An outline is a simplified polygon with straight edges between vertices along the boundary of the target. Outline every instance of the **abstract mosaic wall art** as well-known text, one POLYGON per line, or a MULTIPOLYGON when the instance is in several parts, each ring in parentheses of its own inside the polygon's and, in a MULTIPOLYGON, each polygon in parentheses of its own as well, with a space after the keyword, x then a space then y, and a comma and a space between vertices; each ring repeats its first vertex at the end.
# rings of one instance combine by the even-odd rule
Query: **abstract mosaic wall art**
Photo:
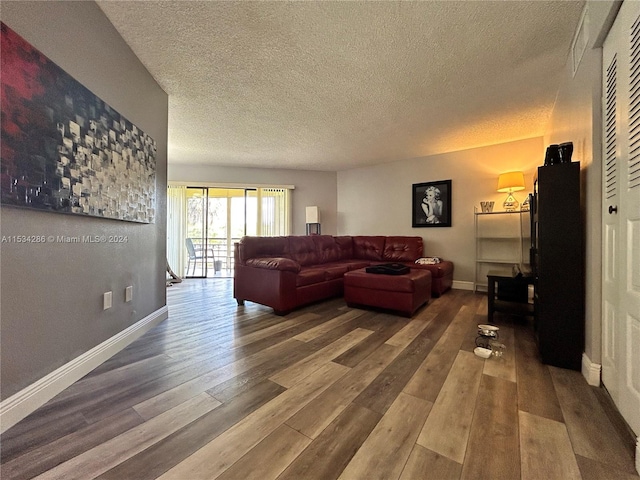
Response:
POLYGON ((156 167, 156 142, 86 88, 3 23, 1 23, 1 99, 0 198, 2 204, 56 212, 86 215, 153 224, 155 215, 156 167))

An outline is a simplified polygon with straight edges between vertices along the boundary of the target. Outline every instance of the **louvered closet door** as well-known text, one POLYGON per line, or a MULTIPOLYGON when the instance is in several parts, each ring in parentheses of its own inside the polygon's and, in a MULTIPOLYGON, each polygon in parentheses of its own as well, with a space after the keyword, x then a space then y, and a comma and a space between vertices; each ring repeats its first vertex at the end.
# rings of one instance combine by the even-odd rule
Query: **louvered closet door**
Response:
MULTIPOLYGON (((605 214, 603 216, 603 297, 602 312, 603 316, 602 349, 602 380, 614 400, 618 400, 618 380, 619 374, 617 366, 619 359, 619 352, 617 346, 617 315, 618 293, 617 289, 618 273, 616 258, 618 234, 618 216, 605 214)), ((603 65, 605 69, 603 76, 603 113, 604 117, 603 148, 603 205, 606 210, 609 205, 618 204, 618 163, 620 156, 619 133, 618 80, 618 58, 615 49, 607 48, 614 44, 611 32, 604 47, 603 60, 603 65)))
POLYGON ((604 46, 603 68, 604 107, 603 216, 603 382, 610 392, 621 413, 636 434, 640 436, 640 2, 624 1, 604 46))

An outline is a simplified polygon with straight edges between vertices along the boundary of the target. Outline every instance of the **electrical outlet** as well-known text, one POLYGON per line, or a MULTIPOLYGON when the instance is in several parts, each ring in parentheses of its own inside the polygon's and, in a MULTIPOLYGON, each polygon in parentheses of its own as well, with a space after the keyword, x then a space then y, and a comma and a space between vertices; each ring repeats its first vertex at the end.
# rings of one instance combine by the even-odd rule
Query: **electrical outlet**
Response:
POLYGON ((112 307, 112 293, 110 290, 109 292, 105 292, 103 296, 103 311, 112 307))
POLYGON ((133 295, 133 286, 127 286, 125 290, 125 302, 129 302, 132 301, 133 295))

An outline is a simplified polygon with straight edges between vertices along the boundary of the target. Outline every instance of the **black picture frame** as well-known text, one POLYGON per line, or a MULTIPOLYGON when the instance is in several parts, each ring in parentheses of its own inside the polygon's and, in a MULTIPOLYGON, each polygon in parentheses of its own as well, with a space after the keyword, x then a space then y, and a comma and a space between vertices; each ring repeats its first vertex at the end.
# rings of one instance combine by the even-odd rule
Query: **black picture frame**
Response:
POLYGON ((452 198, 451 194, 452 190, 452 180, 441 180, 437 181, 420 183, 412 185, 412 227, 416 228, 423 227, 451 227, 452 198), (432 200, 427 201, 427 192, 432 200))

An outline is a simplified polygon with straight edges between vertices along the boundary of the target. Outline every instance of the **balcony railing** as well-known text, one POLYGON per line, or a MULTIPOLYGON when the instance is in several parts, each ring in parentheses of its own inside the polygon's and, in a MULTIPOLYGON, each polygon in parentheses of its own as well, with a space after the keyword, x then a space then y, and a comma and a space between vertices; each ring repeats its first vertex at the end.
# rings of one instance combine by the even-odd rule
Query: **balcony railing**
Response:
POLYGON ((234 243, 239 241, 241 238, 231 238, 228 244, 227 238, 209 237, 208 239, 191 237, 192 241, 197 252, 203 254, 205 261, 199 261, 195 269, 191 268, 188 276, 195 277, 201 277, 205 275, 203 269, 206 262, 206 276, 211 277, 216 276, 220 276, 224 277, 233 276, 234 260, 234 243))

